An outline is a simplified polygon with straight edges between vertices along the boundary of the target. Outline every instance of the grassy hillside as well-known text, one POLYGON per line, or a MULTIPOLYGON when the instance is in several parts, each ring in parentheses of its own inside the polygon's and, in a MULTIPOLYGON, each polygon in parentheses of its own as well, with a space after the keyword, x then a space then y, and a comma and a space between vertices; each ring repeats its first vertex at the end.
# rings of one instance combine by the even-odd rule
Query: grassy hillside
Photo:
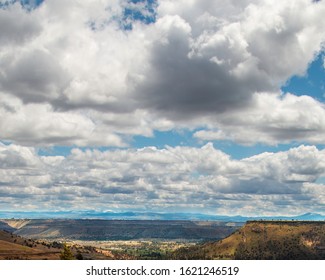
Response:
MULTIPOLYGON (((64 244, 56 241, 52 242, 27 239, 6 231, 0 230, 0 260, 59 260, 64 250, 64 244)), ((131 257, 122 253, 113 253, 109 250, 100 249, 90 246, 84 246, 72 243, 68 245, 69 251, 71 251, 72 258, 77 259, 105 260, 118 259, 131 259, 131 257)))
POLYGON ((46 259, 51 259, 55 260, 60 258, 61 246, 54 246, 50 244, 44 243, 30 239, 26 239, 8 232, 0 230, 0 260, 9 259, 33 259, 37 260, 46 259))
POLYGON ((206 243, 186 249, 180 249, 173 254, 172 258, 177 259, 253 259, 257 260, 262 259, 276 259, 280 260, 293 259, 325 259, 325 222, 269 221, 251 221, 225 239, 215 242, 206 243))

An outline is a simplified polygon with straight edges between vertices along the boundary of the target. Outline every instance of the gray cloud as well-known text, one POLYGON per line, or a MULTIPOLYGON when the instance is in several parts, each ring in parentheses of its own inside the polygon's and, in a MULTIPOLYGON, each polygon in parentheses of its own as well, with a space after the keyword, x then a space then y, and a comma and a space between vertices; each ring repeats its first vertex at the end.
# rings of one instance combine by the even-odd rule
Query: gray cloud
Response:
POLYGON ((40 23, 34 20, 32 16, 21 9, 19 4, 17 2, 15 5, 11 5, 6 9, 0 9, 0 45, 4 46, 13 44, 15 45, 24 44, 27 40, 34 39, 37 35, 41 33, 42 29, 40 23))
POLYGON ((105 188, 101 190, 101 193, 106 194, 127 194, 129 195, 134 194, 135 191, 131 189, 120 187, 107 187, 109 188, 105 188))
MULTIPOLYGON (((214 56, 207 57, 203 55, 190 54, 193 50, 191 44, 191 26, 178 16, 170 17, 166 17, 157 22, 158 28, 157 32, 161 32, 160 27, 164 32, 164 37, 154 44, 151 50, 149 59, 151 66, 148 71, 147 78, 137 89, 142 104, 154 112, 158 111, 159 114, 166 115, 170 118, 175 120, 196 118, 197 116, 217 114, 238 109, 244 107, 251 102, 252 93, 270 88, 266 81, 261 82, 262 76, 249 77, 243 81, 229 73, 232 66, 218 63, 213 60, 214 56)), ((230 47, 227 41, 223 47, 226 50, 230 47)), ((236 55, 232 53, 228 55, 230 60, 230 55, 236 55)))
MULTIPOLYGON (((156 24, 156 31, 159 35, 151 48, 149 59, 150 66, 148 70, 147 78, 138 89, 141 99, 149 110, 157 111, 162 115, 166 115, 173 120, 193 118, 199 116, 216 115, 227 112, 230 116, 232 111, 244 108, 252 104, 253 96, 256 92, 275 91, 290 77, 295 74, 302 74, 315 53, 321 50, 321 43, 324 39, 325 35, 322 30, 325 23, 321 18, 320 12, 325 7, 317 7, 306 1, 301 1, 293 7, 288 7, 285 3, 277 5, 251 1, 248 5, 239 6, 236 10, 238 14, 235 18, 232 13, 218 14, 222 9, 216 4, 209 5, 205 2, 195 1, 183 11, 183 5, 173 4, 169 1, 162 1, 161 17, 156 24), (297 17, 302 7, 313 13, 317 20, 313 30, 306 31, 305 26, 309 24, 314 20, 305 14, 297 17), (309 35, 313 37, 317 43, 313 48, 306 39, 309 35), (212 25, 202 25, 204 21, 212 21, 212 25), (209 9, 202 11, 204 7, 212 5, 214 9, 209 9)), ((230 11, 235 8, 230 5, 230 11)))
MULTIPOLYGON (((240 83, 236 84, 221 67, 209 61, 205 61, 201 59, 188 59, 187 54, 188 50, 181 50, 183 47, 178 45, 169 38, 170 46, 157 46, 153 51, 151 55, 153 56, 151 61, 155 68, 150 71, 150 79, 142 86, 137 89, 145 107, 152 111, 175 120, 190 119, 202 115, 206 115, 228 111, 237 109, 250 103, 251 92, 244 88, 240 83)), ((181 36, 174 35, 179 41, 181 36)))
POLYGON ((10 65, 2 65, 7 71, 0 78, 0 82, 4 91, 9 92, 17 96, 25 102, 27 103, 34 102, 51 102, 51 100, 59 99, 63 89, 68 82, 68 78, 58 63, 53 56, 39 50, 35 50, 31 52, 24 53, 18 58, 13 57, 8 63, 10 65))

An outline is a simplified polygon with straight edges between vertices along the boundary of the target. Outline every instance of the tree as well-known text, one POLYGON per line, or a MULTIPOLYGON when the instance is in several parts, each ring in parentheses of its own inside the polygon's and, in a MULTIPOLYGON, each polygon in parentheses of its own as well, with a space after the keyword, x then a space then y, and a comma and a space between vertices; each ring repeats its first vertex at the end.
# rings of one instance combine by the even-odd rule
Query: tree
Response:
POLYGON ((71 250, 67 245, 68 244, 64 244, 63 250, 60 255, 60 259, 63 260, 73 260, 75 259, 71 250))
POLYGON ((76 256, 76 259, 79 260, 83 260, 83 255, 80 253, 82 252, 78 252, 76 256))

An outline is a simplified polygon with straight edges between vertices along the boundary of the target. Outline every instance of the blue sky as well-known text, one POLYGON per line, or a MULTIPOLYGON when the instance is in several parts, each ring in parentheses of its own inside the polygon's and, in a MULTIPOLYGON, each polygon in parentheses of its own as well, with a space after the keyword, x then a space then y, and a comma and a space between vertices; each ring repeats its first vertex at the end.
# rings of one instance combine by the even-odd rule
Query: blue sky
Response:
POLYGON ((324 62, 324 53, 322 52, 317 55, 315 59, 309 64, 307 71, 304 75, 300 76, 294 76, 289 79, 286 84, 286 85, 281 88, 285 92, 291 92, 297 95, 309 95, 313 97, 322 102, 324 102, 325 98, 325 84, 324 77, 325 73, 324 62))
POLYGON ((324 1, 297 0, 291 6, 288 2, 272 4, 268 1, 193 1, 189 2, 165 0, 153 1, 63 1, 45 0, 41 1, 0 1, 0 210, 40 211, 75 210, 189 212, 217 214, 270 215, 278 214, 293 215, 309 212, 324 213, 325 205, 325 81, 324 77, 325 7, 324 1))

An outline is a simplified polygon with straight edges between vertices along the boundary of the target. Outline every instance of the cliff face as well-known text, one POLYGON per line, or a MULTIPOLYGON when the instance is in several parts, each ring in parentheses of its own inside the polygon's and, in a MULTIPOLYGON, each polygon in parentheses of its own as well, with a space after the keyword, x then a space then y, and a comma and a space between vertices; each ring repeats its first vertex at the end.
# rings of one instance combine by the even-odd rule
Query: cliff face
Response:
POLYGON ((196 246, 186 250, 175 252, 174 258, 185 259, 249 259, 262 260, 275 259, 282 260, 293 259, 297 260, 302 259, 325 259, 325 222, 267 221, 254 221, 247 222, 244 226, 228 237, 217 242, 211 242, 196 246))

